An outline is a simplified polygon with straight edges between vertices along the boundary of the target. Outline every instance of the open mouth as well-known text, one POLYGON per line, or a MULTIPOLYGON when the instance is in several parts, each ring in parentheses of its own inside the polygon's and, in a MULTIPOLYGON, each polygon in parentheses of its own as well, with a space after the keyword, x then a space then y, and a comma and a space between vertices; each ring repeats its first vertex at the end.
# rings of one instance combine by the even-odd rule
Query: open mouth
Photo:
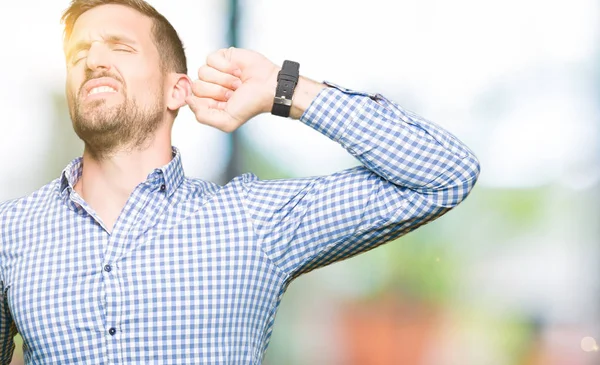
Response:
POLYGON ((92 96, 103 96, 116 93, 119 91, 119 83, 114 79, 110 77, 100 77, 102 78, 93 79, 85 83, 83 87, 84 91, 83 94, 85 99, 92 96))
POLYGON ((101 93, 115 93, 118 91, 113 88, 109 86, 100 86, 92 89, 88 92, 88 96, 101 93))

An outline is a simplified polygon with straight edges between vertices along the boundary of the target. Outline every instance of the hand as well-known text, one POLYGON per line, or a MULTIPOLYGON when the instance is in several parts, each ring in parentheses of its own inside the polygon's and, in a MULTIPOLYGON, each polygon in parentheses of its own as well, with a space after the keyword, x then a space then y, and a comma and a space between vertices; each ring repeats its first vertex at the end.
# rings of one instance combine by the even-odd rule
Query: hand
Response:
POLYGON ((190 95, 186 98, 186 102, 194 113, 198 122, 211 126, 226 132, 232 132, 256 115, 271 111, 277 83, 277 75, 280 68, 259 53, 249 50, 230 47, 226 49, 221 49, 207 56, 207 63, 198 70, 198 80, 194 81, 190 95))

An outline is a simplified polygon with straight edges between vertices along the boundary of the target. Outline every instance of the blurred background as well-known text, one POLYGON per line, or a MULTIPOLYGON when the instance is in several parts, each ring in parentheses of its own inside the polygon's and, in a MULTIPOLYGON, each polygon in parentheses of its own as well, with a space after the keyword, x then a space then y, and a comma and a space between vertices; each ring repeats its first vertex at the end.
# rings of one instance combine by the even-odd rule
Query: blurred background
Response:
MULTIPOLYGON (((479 182, 466 201, 444 217, 400 239, 368 253, 302 276, 290 286, 279 311, 265 364, 456 365, 600 365, 600 274, 599 265, 600 155, 600 3, 595 0, 548 1, 536 0, 397 0, 344 1, 340 0, 155 0, 150 2, 172 22, 186 45, 192 79, 210 51, 231 45, 255 49, 279 64, 285 59, 300 61, 302 74, 314 79, 331 81, 349 88, 380 93, 448 129, 474 150, 483 167, 479 182)), ((0 201, 28 194, 58 176, 65 165, 83 150, 70 125, 64 94, 61 13, 70 5, 68 0, 3 1, 0 6, 1 59, 0 78, 0 201)), ((184 109, 174 126, 174 144, 181 149, 187 175, 224 183, 241 172, 253 171, 262 179, 319 175, 353 166, 358 163, 338 145, 298 122, 269 116, 257 117, 231 136, 196 123, 189 109, 184 109)), ((13 364, 22 364, 21 342, 19 338, 13 364)))

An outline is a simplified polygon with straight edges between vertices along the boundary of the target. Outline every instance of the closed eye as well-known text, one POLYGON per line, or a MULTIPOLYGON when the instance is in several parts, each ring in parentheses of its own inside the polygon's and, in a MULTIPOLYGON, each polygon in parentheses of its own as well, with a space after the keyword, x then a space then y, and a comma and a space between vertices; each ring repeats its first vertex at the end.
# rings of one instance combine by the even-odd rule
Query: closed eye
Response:
POLYGON ((132 53, 133 51, 133 50, 130 46, 122 44, 115 44, 112 46, 112 50, 114 51, 132 53))
POLYGON ((87 58, 87 51, 83 52, 81 52, 73 58, 72 63, 72 64, 76 64, 80 61, 86 58, 87 58))

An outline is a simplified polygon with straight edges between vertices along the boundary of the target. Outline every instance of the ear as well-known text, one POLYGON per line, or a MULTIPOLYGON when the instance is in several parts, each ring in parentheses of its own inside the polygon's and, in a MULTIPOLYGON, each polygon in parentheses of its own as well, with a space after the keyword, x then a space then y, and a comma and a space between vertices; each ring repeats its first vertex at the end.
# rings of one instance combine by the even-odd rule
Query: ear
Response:
POLYGON ((167 96, 167 108, 172 111, 176 111, 181 107, 186 105, 186 99, 191 93, 192 83, 189 77, 184 74, 174 73, 170 75, 171 79, 172 88, 167 96))

